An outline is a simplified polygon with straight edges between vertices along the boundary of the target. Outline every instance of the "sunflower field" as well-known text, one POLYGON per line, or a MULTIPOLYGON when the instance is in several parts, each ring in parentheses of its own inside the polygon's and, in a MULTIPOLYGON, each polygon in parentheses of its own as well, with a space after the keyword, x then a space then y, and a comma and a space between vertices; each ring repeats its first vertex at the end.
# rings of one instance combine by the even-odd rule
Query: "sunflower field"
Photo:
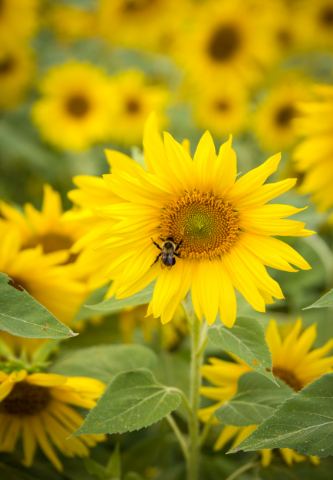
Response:
POLYGON ((333 480, 333 0, 0 0, 0 480, 333 480))

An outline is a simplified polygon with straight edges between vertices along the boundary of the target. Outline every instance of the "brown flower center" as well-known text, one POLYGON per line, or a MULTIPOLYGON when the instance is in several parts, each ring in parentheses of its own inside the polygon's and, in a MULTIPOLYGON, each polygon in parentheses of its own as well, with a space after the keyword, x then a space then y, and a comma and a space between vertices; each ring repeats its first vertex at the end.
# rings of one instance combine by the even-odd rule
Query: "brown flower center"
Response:
POLYGON ((156 3, 156 0, 127 0, 124 4, 122 10, 127 13, 134 13, 144 11, 148 9, 155 3, 156 3))
POLYGON ((227 101, 223 100, 216 100, 214 104, 216 110, 217 110, 222 113, 223 113, 229 110, 230 108, 230 106, 227 101))
MULTIPOLYGON (((68 236, 55 233, 48 233, 43 235, 33 237, 26 242, 23 248, 25 249, 29 248, 33 248, 40 244, 43 246, 43 250, 46 254, 54 252, 61 250, 67 250, 71 248, 73 244, 73 240, 68 236)), ((72 263, 77 259, 77 254, 71 254, 65 264, 72 263)))
POLYGON ((276 37, 278 42, 283 48, 287 48, 291 46, 292 44, 292 32, 286 29, 281 29, 277 32, 276 37))
POLYGON ((275 120, 277 125, 281 127, 289 127, 291 120, 295 117, 297 112, 293 106, 294 105, 286 105, 282 107, 276 112, 275 120))
POLYGON ((48 388, 30 384, 23 381, 15 384, 11 392, 0 404, 0 411, 14 415, 34 415, 39 413, 45 409, 51 398, 48 388))
POLYGON ((87 99, 82 95, 78 94, 71 97, 67 100, 66 107, 67 110, 71 115, 75 117, 80 118, 84 116, 88 113, 90 109, 90 105, 87 99))
POLYGON ((182 258, 210 258, 218 256, 225 252, 229 251, 231 246, 237 241, 238 229, 238 224, 237 215, 230 205, 226 204, 221 200, 208 193, 204 194, 196 192, 191 194, 187 194, 176 201, 173 201, 166 206, 162 219, 160 236, 165 239, 171 237, 177 245, 182 240, 180 252, 182 258))
POLYGON ((299 379, 295 376, 293 372, 290 371, 279 367, 273 367, 273 375, 277 377, 283 381, 289 386, 296 392, 299 392, 303 387, 303 386, 299 379))
MULTIPOLYGON (((15 66, 15 62, 14 58, 10 56, 6 56, 0 60, 0 75, 5 75, 13 70, 15 66)), ((0 6, 0 12, 1 10, 1 4, 0 6)))
POLYGON ((220 62, 227 61, 236 53, 239 48, 241 44, 241 38, 239 32, 234 25, 224 25, 217 28, 213 34, 210 40, 208 47, 208 51, 213 60, 220 62))
POLYGON ((319 15, 319 19, 321 24, 328 28, 332 28, 333 26, 333 6, 331 5, 326 5, 322 10, 319 15))
POLYGON ((140 112, 141 108, 140 104, 137 100, 133 98, 134 99, 128 99, 128 101, 126 103, 126 110, 128 114, 136 114, 140 112))

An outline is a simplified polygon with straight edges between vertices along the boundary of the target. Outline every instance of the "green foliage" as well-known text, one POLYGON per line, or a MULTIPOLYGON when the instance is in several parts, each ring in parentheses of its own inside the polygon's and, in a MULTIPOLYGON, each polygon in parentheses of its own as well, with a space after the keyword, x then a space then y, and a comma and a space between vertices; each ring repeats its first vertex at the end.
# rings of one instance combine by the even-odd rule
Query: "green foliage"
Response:
POLYGON ((209 329, 207 334, 209 339, 216 345, 222 349, 235 355, 242 360, 259 373, 267 377, 274 382, 276 382, 272 373, 272 364, 271 355, 265 339, 264 330, 256 319, 245 317, 238 317, 234 325, 231 329, 223 325, 217 327, 213 327, 209 329))
POLYGON ((103 301, 103 299, 108 290, 109 285, 105 285, 91 293, 90 295, 84 302, 77 313, 73 321, 74 325, 77 321, 86 320, 90 318, 95 315, 99 315, 102 313, 98 310, 94 311, 92 308, 87 308, 87 306, 98 304, 103 301))
POLYGON ((271 448, 294 448, 299 452, 308 455, 316 455, 320 457, 333 455, 333 372, 323 376, 312 383, 281 405, 272 416, 265 420, 251 435, 238 445, 237 449, 232 449, 231 454, 241 449, 248 451, 271 448))
POLYGON ((83 424, 73 435, 97 433, 123 433, 127 431, 131 431, 146 427, 158 421, 178 407, 180 403, 180 396, 169 388, 162 385, 157 382, 152 374, 148 369, 143 368, 118 374, 111 382, 98 402, 97 406, 88 414, 83 424))
POLYGON ((58 320, 44 307, 40 304, 24 290, 20 291, 7 283, 11 280, 6 274, 0 273, 0 289, 1 293, 0 300, 0 329, 9 332, 10 334, 28 338, 35 338, 62 339, 78 335, 73 332, 58 320))
POLYGON ((121 465, 119 445, 118 443, 111 455, 108 463, 106 467, 104 467, 89 457, 84 457, 84 463, 87 470, 90 474, 97 476, 99 480, 112 480, 110 479, 120 480, 121 474, 121 465))
POLYGON ((332 290, 311 305, 305 308, 304 310, 310 309, 313 308, 318 308, 329 307, 333 306, 333 290, 332 290))
POLYGON ((220 422, 225 425, 231 425, 240 427, 260 424, 267 418, 272 415, 275 409, 285 400, 291 396, 293 390, 277 378, 277 385, 256 372, 248 372, 240 377, 238 384, 238 389, 237 394, 216 410, 215 415, 220 422))
POLYGON ((153 368, 157 360, 155 353, 147 347, 140 345, 102 345, 100 346, 90 347, 68 352, 60 356, 51 366, 50 372, 70 376, 86 376, 95 378, 107 384, 118 373, 132 369, 141 368, 153 368))
POLYGON ((119 300, 114 297, 108 299, 100 303, 93 305, 86 305, 86 308, 90 309, 95 311, 95 313, 99 312, 101 314, 113 314, 118 312, 122 310, 123 308, 131 306, 136 306, 148 303, 152 300, 153 293, 156 281, 152 283, 134 295, 123 299, 119 299, 119 300))

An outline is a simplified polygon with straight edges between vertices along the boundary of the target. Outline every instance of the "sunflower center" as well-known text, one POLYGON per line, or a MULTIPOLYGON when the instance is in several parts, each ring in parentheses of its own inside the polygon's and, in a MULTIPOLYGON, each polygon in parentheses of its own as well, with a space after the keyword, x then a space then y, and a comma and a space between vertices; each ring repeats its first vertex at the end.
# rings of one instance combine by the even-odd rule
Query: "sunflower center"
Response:
POLYGON ((295 108, 291 105, 286 105, 282 107, 277 111, 275 119, 277 124, 281 127, 287 127, 289 126, 292 119, 296 116, 296 112, 295 108))
POLYGON ((214 104, 216 110, 220 112, 224 112, 228 111, 230 106, 229 105, 225 100, 216 100, 216 102, 214 104))
POLYGON ((67 100, 66 106, 67 110, 71 115, 75 117, 80 118, 86 115, 90 108, 90 105, 86 98, 82 95, 75 95, 71 97, 67 100))
MULTIPOLYGON (((26 242, 23 248, 25 249, 29 248, 33 248, 40 244, 43 246, 43 250, 45 254, 55 252, 61 250, 67 250, 71 248, 73 244, 73 240, 68 236, 55 233, 49 233, 33 237, 26 242)), ((65 264, 72 263, 77 259, 77 254, 71 254, 65 264)))
MULTIPOLYGON (((9 56, 6 56, 6 57, 0 60, 0 75, 4 75, 8 73, 13 70, 15 65, 15 59, 9 56)), ((0 1, 0 12, 1 10, 1 0, 0 1)))
POLYGON ((218 256, 228 251, 235 242, 238 234, 238 224, 237 215, 230 205, 226 204, 220 199, 213 196, 208 193, 204 194, 196 192, 191 194, 187 194, 176 201, 173 201, 166 206, 161 225, 161 237, 165 239, 171 237, 177 245, 182 240, 180 252, 182 258, 209 258, 218 256))
POLYGON ((43 411, 48 404, 51 398, 48 388, 30 384, 23 381, 15 384, 11 392, 0 404, 0 411, 14 415, 34 415, 43 411))
POLYGON ((273 375, 277 377, 283 381, 289 386, 296 392, 299 392, 303 387, 303 386, 299 379, 295 376, 293 372, 290 371, 279 367, 273 367, 273 375))
POLYGON ((277 32, 276 37, 278 42, 283 48, 287 48, 291 46, 292 42, 292 35, 290 31, 286 29, 281 29, 277 32))
POLYGON ((135 99, 134 98, 132 99, 128 99, 126 103, 126 110, 128 114, 136 114, 141 110, 139 102, 135 99))
POLYGON ((241 39, 239 33, 236 28, 232 25, 224 25, 216 29, 214 32, 209 43, 208 48, 209 53, 214 60, 219 61, 226 61, 230 59, 235 53, 238 50, 241 43, 241 39))
POLYGON ((326 5, 320 13, 320 22, 325 26, 329 28, 333 27, 333 7, 329 5, 326 5))
POLYGON ((156 3, 156 0, 128 0, 124 3, 123 7, 123 11, 126 12, 134 12, 132 13, 143 11, 149 8, 152 4, 156 3))
POLYGON ((16 278, 12 278, 8 281, 8 285, 12 286, 12 287, 21 292, 25 290, 28 291, 28 290, 24 281, 18 277, 14 277, 16 278))

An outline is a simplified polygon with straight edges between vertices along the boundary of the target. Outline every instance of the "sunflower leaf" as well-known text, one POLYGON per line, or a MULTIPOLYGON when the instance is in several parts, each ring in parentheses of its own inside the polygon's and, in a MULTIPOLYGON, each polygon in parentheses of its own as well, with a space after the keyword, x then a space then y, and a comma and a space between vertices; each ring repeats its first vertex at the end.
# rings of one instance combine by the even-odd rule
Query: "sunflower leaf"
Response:
POLYGON ((303 309, 304 310, 315 308, 332 307, 333 305, 333 288, 331 291, 326 294, 318 300, 311 305, 303 309))
POLYGON ((29 338, 38 338, 61 339, 79 335, 71 330, 54 317, 46 308, 39 303, 20 286, 14 287, 13 282, 6 274, 0 273, 0 289, 1 293, 0 300, 0 329, 8 332, 13 335, 29 338))
POLYGON ((100 303, 93 305, 85 305, 85 308, 97 311, 101 314, 113 314, 118 312, 122 310, 123 308, 131 306, 136 306, 148 303, 152 300, 154 288, 156 282, 154 281, 142 290, 139 292, 129 297, 122 299, 117 299, 114 297, 107 299, 100 303))
POLYGON ((239 450, 250 451, 261 449, 278 448, 286 448, 295 449, 300 453, 322 457, 333 455, 333 372, 324 375, 287 400, 248 437, 229 453, 234 453, 239 450))
POLYGON ((233 327, 229 328, 223 325, 209 328, 207 334, 209 339, 216 345, 222 349, 235 355, 249 365, 253 369, 259 373, 267 377, 272 381, 277 383, 272 373, 272 361, 270 352, 267 344, 265 340, 264 330, 257 320, 247 317, 238 317, 233 327))
POLYGON ((157 361, 157 355, 149 348, 142 345, 101 345, 89 347, 67 352, 58 357, 53 363, 49 371, 53 373, 70 376, 84 376, 97 379, 105 383, 109 383, 118 373, 132 369, 141 368, 153 368, 157 361))
POLYGON ((83 424, 72 436, 83 434, 108 433, 123 433, 129 431, 137 430, 150 425, 160 420, 179 406, 181 400, 178 393, 173 393, 171 389, 160 384, 156 381, 153 375, 149 370, 143 368, 118 374, 110 383, 96 405, 87 416, 83 424))
POLYGON ((272 415, 275 409, 284 401, 292 395, 293 390, 282 381, 277 379, 278 386, 273 383, 268 379, 256 372, 247 372, 239 378, 237 394, 222 405, 215 413, 216 418, 224 425, 229 425, 241 427, 260 424, 267 418, 272 415))

